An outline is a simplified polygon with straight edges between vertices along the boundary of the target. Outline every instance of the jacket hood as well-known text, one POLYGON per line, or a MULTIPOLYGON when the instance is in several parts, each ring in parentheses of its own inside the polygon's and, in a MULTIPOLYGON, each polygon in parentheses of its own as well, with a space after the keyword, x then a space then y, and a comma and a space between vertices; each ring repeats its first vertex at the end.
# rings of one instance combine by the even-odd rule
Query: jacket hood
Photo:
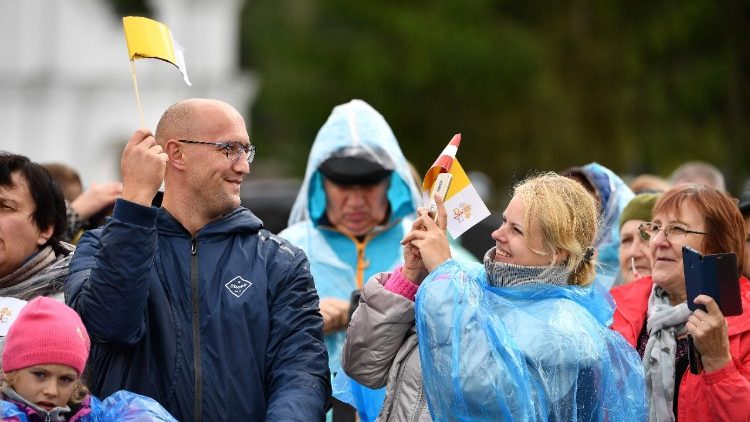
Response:
POLYGON ((304 179, 291 211, 288 223, 290 226, 301 221, 311 220, 315 222, 324 214, 326 206, 326 197, 323 188, 323 177, 319 170, 320 164, 337 152, 348 147, 354 147, 367 152, 373 162, 378 162, 394 169, 390 179, 390 184, 387 194, 391 212, 390 221, 398 219, 415 212, 421 201, 421 194, 407 162, 391 129, 381 114, 364 101, 355 99, 345 104, 336 106, 316 136, 309 155, 304 179))
MULTIPOLYGON (((238 233, 245 232, 253 233, 258 231, 264 227, 262 221, 249 210, 243 207, 238 208, 219 219, 211 222, 207 224, 197 232, 197 236, 204 236, 218 234, 238 233)), ((159 208, 157 225, 161 233, 176 235, 185 235, 190 236, 186 229, 164 208, 159 208)))
MULTIPOLYGON (((619 245, 620 241, 619 228, 620 217, 624 208, 635 195, 620 177, 606 167, 594 162, 586 165, 578 169, 585 175, 596 190, 601 200, 600 214, 596 240, 594 246, 598 251, 597 259, 600 266, 599 271, 610 276, 616 276, 619 272, 619 245)), ((610 287, 611 284, 604 287, 610 287)))

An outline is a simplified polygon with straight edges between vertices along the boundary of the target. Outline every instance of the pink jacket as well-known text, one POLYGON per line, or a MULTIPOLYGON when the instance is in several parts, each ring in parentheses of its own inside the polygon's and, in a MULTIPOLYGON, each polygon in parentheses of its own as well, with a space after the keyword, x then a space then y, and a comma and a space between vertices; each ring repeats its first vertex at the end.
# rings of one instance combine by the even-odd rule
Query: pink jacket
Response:
MULTIPOLYGON (((677 420, 681 422, 694 421, 750 421, 750 281, 743 276, 740 280, 740 286, 744 313, 739 316, 726 318, 728 325, 728 332, 732 362, 715 372, 696 375, 687 370, 680 383, 677 420)), ((645 322, 649 296, 653 285, 650 275, 629 284, 612 288, 611 293, 617 305, 614 315, 614 321, 611 328, 621 333, 628 342, 635 347, 638 337, 645 322)))

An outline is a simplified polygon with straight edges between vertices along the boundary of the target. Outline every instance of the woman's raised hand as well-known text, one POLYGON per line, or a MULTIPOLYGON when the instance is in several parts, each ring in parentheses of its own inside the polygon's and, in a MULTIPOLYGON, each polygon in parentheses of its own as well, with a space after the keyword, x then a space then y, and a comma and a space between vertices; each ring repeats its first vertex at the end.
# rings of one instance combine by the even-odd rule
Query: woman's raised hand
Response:
POLYGON ((428 272, 423 263, 418 248, 409 243, 404 245, 404 264, 402 268, 402 272, 405 277, 412 282, 418 285, 422 282, 428 273, 428 272))
MULTIPOLYGON (((420 208, 418 211, 419 216, 413 224, 412 229, 401 242, 404 246, 404 258, 405 262, 404 269, 407 265, 407 254, 412 255, 408 258, 411 259, 418 256, 427 271, 431 271, 444 262, 451 258, 451 254, 449 245, 445 230, 447 226, 447 214, 442 200, 437 195, 435 199, 438 211, 437 214, 437 222, 429 216, 426 209, 420 208)), ((409 277, 405 271, 404 276, 409 277)))
POLYGON ((686 328, 693 338, 695 343, 695 346, 701 354, 701 361, 706 372, 712 372, 720 369, 731 361, 731 357, 729 347, 729 343, 726 319, 714 299, 706 295, 698 295, 694 302, 697 304, 705 305, 707 312, 697 308, 689 318, 686 324, 686 328))

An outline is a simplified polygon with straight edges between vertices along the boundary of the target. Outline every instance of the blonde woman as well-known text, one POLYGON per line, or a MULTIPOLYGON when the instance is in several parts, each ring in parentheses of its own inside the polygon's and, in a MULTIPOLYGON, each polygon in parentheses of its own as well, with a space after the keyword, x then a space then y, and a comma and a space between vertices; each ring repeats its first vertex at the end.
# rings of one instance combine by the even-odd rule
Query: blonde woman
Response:
POLYGON ((581 185, 570 179, 551 173, 533 177, 517 185, 499 227, 491 235, 496 245, 485 254, 484 265, 464 265, 452 260, 445 233, 446 211, 440 203, 437 224, 423 212, 403 241, 405 264, 392 273, 375 275, 365 286, 359 306, 349 327, 341 362, 349 377, 371 388, 386 386, 387 396, 378 421, 485 420, 643 420, 646 414, 643 372, 637 355, 621 336, 607 329, 613 312, 610 302, 590 285, 596 273, 592 246, 596 236, 597 216, 595 200, 581 185))

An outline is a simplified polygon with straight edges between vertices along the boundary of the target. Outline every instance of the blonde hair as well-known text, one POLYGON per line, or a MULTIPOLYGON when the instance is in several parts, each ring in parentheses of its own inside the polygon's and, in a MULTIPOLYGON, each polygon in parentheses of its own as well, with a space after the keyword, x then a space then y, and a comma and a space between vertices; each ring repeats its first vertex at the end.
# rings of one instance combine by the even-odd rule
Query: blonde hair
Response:
MULTIPOLYGON (((80 377, 75 382, 76 384, 73 392, 67 404, 70 406, 79 405, 89 393, 88 388, 84 385, 80 377)), ((4 388, 8 387, 14 389, 17 384, 19 375, 18 371, 11 371, 7 372, 3 372, 1 376, 0 388, 4 388)))
POLYGON ((572 179, 550 172, 530 177, 515 186, 514 194, 520 196, 526 208, 524 219, 524 226, 529 228, 532 221, 540 223, 543 234, 543 246, 546 251, 534 251, 541 254, 552 254, 550 265, 554 265, 558 251, 564 251, 569 255, 564 264, 571 273, 567 283, 571 285, 587 286, 593 281, 595 274, 595 260, 588 250, 593 247, 598 220, 596 202, 593 196, 579 183, 572 179))

